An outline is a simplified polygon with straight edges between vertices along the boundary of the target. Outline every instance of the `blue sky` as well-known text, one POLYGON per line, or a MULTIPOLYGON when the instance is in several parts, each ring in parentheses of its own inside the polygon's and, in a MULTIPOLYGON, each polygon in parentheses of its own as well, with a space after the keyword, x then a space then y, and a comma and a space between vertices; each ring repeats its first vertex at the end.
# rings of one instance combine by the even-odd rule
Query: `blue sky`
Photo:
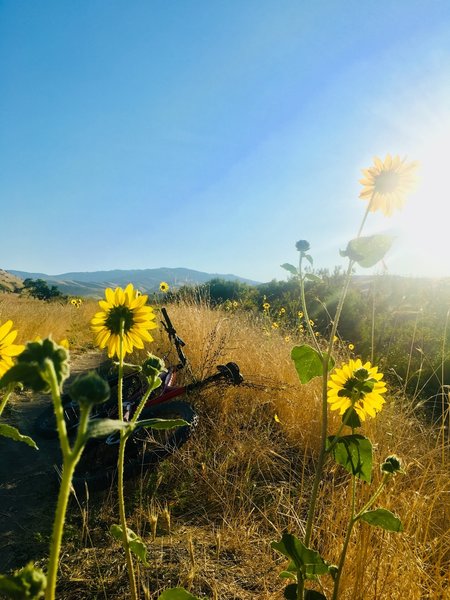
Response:
POLYGON ((450 9, 448 0, 311 1, 271 0, 76 0, 0 0, 0 203, 1 207, 0 268, 52 274, 122 268, 186 267, 210 272, 231 273, 261 281, 286 278, 280 263, 296 261, 295 241, 309 239, 317 268, 340 264, 339 251, 356 233, 366 205, 358 198, 360 169, 371 165, 373 155, 398 154, 421 162, 420 184, 402 213, 388 220, 377 214, 369 219, 365 233, 394 232, 397 240, 386 261, 390 273, 450 276, 448 244, 449 202, 446 175, 450 144, 450 9))

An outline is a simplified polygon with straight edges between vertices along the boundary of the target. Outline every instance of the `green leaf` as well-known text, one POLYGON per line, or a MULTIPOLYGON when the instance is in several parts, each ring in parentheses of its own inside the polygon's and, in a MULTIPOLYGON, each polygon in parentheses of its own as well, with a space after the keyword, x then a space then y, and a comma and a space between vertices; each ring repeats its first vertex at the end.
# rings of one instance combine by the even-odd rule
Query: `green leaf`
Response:
POLYGON ((353 407, 349 407, 344 413, 342 416, 342 422, 345 422, 347 426, 352 428, 354 429, 358 427, 361 427, 361 421, 357 413, 353 407))
POLYGON ((307 600, 326 600, 326 596, 325 596, 321 593, 317 591, 311 590, 305 590, 304 599, 307 600))
POLYGON ((305 279, 316 282, 321 282, 322 280, 320 277, 312 273, 306 273, 305 275, 305 279))
POLYGON ((26 435, 21 434, 18 429, 12 426, 2 423, 0 426, 0 435, 14 440, 15 441, 19 441, 25 443, 29 446, 37 450, 39 449, 33 439, 26 435))
POLYGON ((297 583, 292 583, 287 586, 284 590, 284 594, 283 595, 286 600, 297 600, 297 583))
POLYGON ((368 268, 373 266, 383 258, 392 245, 394 237, 392 236, 379 234, 371 236, 355 238, 348 243, 346 250, 340 252, 341 256, 346 256, 350 259, 358 263, 361 267, 368 268))
POLYGON ((300 346, 295 346, 291 352, 291 358, 294 362, 300 381, 304 384, 308 382, 313 378, 317 376, 321 376, 323 373, 323 364, 321 355, 314 349, 308 345, 304 345, 300 346))
POLYGON ((176 588, 172 588, 164 591, 158 598, 158 600, 201 600, 184 589, 185 588, 178 587, 176 588))
POLYGON ((399 518, 394 515, 393 513, 386 509, 381 508, 375 510, 366 512, 361 515, 360 519, 368 523, 373 526, 379 527, 389 531, 396 532, 403 531, 403 526, 399 518))
POLYGON ((285 263, 281 265, 282 268, 286 270, 292 274, 296 276, 298 276, 298 272, 297 268, 293 265, 288 263, 285 263))
POLYGON ((93 419, 88 422, 87 430, 85 436, 86 439, 103 437, 107 436, 116 431, 124 430, 130 427, 129 423, 123 421, 110 419, 93 419))
POLYGON ((12 575, 0 575, 0 592, 1 596, 15 600, 37 600, 43 596, 46 588, 47 582, 46 576, 40 568, 35 568, 33 564, 29 563, 28 565, 17 571, 12 575))
POLYGON ((135 427, 142 427, 147 428, 147 427, 158 430, 162 430, 171 429, 183 426, 189 425, 189 423, 182 419, 167 419, 154 418, 135 422, 135 427))
POLYGON ((328 564, 322 558, 317 551, 307 548, 295 535, 284 533, 280 542, 272 542, 271 547, 292 560, 298 571, 302 569, 307 579, 313 579, 318 575, 322 575, 328 572, 328 564))
POLYGON ((369 439, 359 434, 353 434, 355 435, 341 436, 334 444, 335 436, 329 436, 327 440, 327 447, 334 443, 331 452, 337 463, 341 465, 350 473, 362 480, 370 483, 372 470, 372 445, 369 439))
MULTIPOLYGON (((147 560, 147 549, 142 539, 135 533, 131 529, 127 528, 127 538, 130 549, 140 561, 144 566, 149 567, 150 566, 147 560)), ((121 526, 116 524, 112 524, 110 528, 110 532, 112 536, 123 544, 123 531, 121 526)))
POLYGON ((292 579, 295 581, 297 581, 296 568, 294 572, 287 570, 282 571, 279 573, 279 577, 285 579, 292 579))
POLYGON ((312 267, 313 263, 313 259, 311 255, 306 255, 305 253, 304 258, 308 260, 308 261, 311 265, 312 267))

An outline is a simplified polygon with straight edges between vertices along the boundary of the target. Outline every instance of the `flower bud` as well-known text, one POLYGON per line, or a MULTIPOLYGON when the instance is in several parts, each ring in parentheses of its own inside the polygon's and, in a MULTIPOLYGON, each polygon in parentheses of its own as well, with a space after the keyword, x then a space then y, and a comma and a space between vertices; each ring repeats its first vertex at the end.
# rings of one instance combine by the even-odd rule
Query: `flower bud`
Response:
POLYGON ((310 245, 308 241, 304 240, 300 240, 296 242, 296 249, 300 252, 306 252, 310 249, 310 245))
POLYGON ((142 366, 142 370, 145 376, 149 378, 156 378, 165 368, 165 364, 163 360, 155 355, 149 354, 147 359, 142 366))
POLYGON ((382 472, 390 474, 396 474, 397 472, 404 473, 400 460, 396 455, 392 455, 387 457, 380 467, 382 472))
POLYGON ((86 374, 81 375, 71 384, 69 391, 70 395, 81 407, 86 408, 90 407, 96 404, 100 404, 106 401, 110 396, 110 389, 108 383, 96 373, 93 371, 86 374))
POLYGON ((69 356, 67 349, 55 343, 50 337, 46 339, 29 342, 22 353, 18 355, 16 364, 8 370, 2 379, 2 384, 6 385, 10 383, 21 383, 30 388, 35 392, 47 392, 51 389, 46 376, 48 361, 52 361, 59 388, 70 373, 70 370, 68 362, 69 356))

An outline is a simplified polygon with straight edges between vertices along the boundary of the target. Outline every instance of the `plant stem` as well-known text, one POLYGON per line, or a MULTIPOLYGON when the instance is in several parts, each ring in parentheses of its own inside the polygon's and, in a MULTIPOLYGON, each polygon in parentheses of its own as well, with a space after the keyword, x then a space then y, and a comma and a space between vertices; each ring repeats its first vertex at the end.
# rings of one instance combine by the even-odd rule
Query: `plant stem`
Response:
MULTIPOLYGON (((123 535, 123 545, 125 553, 129 579, 131 596, 132 600, 137 600, 137 588, 131 552, 128 540, 128 535, 126 518, 123 486, 124 472, 124 464, 125 448, 127 439, 125 433, 125 431, 121 430, 117 465, 118 469, 118 496, 120 523, 123 535)), ((118 406, 119 420, 123 421, 123 348, 124 326, 124 319, 121 319, 120 326, 119 359, 118 388, 118 406)))
POLYGON ((12 392, 12 387, 10 387, 5 394, 4 398, 0 401, 0 417, 7 403, 12 392))
POLYGON ((70 493, 72 478, 76 463, 72 459, 72 457, 64 457, 62 476, 58 497, 57 505, 53 527, 47 577, 47 587, 45 596, 45 600, 55 600, 55 595, 58 566, 61 544, 67 506, 70 493))
POLYGON ((356 477, 352 474, 352 489, 351 512, 351 516, 348 524, 345 538, 341 554, 337 572, 336 577, 334 584, 332 600, 337 600, 338 597, 340 580, 343 569, 345 563, 346 555, 349 543, 354 525, 357 519, 355 516, 356 485, 356 477))
POLYGON ((302 268, 303 252, 300 252, 299 263, 300 288, 301 298, 301 305, 303 310, 307 328, 313 341, 317 351, 321 354, 321 350, 311 325, 308 310, 306 301, 304 280, 302 272, 302 268))

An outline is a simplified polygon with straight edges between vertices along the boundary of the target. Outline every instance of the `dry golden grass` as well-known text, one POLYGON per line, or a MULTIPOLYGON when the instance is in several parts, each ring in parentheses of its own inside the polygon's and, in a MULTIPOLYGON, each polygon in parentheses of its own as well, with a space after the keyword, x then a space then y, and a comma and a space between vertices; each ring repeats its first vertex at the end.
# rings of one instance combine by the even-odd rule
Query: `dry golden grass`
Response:
MULTIPOLYGON (((238 363, 247 383, 237 388, 212 388, 191 398, 199 413, 200 423, 186 447, 159 467, 159 471, 127 485, 129 526, 144 537, 149 549, 151 569, 140 569, 139 576, 146 598, 156 599, 163 589, 182 584, 201 597, 225 600, 282 599, 284 583, 277 576, 287 562, 270 550, 270 541, 278 539, 285 528, 302 537, 319 438, 320 388, 316 382, 301 386, 289 356, 291 347, 277 331, 265 336, 261 322, 253 315, 213 310, 201 302, 169 306, 169 313, 180 336, 187 342, 186 350, 195 378, 214 372, 216 364, 232 360, 238 363)), ((405 460, 407 474, 394 480, 377 504, 398 513, 406 528, 402 534, 392 534, 363 524, 355 528, 341 585, 341 599, 351 600, 450 599, 450 504, 448 443, 443 457, 437 432, 402 409, 402 400, 392 395, 377 419, 368 421, 363 431, 375 444, 375 465, 393 451, 405 460)), ((127 578, 122 551, 109 537, 106 530, 117 518, 114 491, 82 500, 70 513, 67 539, 61 564, 60 599, 127 597, 127 578)), ((18 299, 0 296, 0 322, 12 317, 16 327, 30 337, 52 332, 55 339, 71 335, 77 348, 91 344, 87 324, 96 304, 85 302, 81 309, 18 299)), ((329 561, 338 561, 348 514, 348 476, 331 462, 326 465, 320 496, 313 544, 329 561)), ((161 331, 149 350, 163 356, 169 347, 161 331)), ((368 496, 368 486, 360 485, 360 502, 368 496)), ((337 429, 338 417, 331 416, 330 433, 337 429)), ((324 577, 321 584, 330 592, 331 582, 324 577)))

